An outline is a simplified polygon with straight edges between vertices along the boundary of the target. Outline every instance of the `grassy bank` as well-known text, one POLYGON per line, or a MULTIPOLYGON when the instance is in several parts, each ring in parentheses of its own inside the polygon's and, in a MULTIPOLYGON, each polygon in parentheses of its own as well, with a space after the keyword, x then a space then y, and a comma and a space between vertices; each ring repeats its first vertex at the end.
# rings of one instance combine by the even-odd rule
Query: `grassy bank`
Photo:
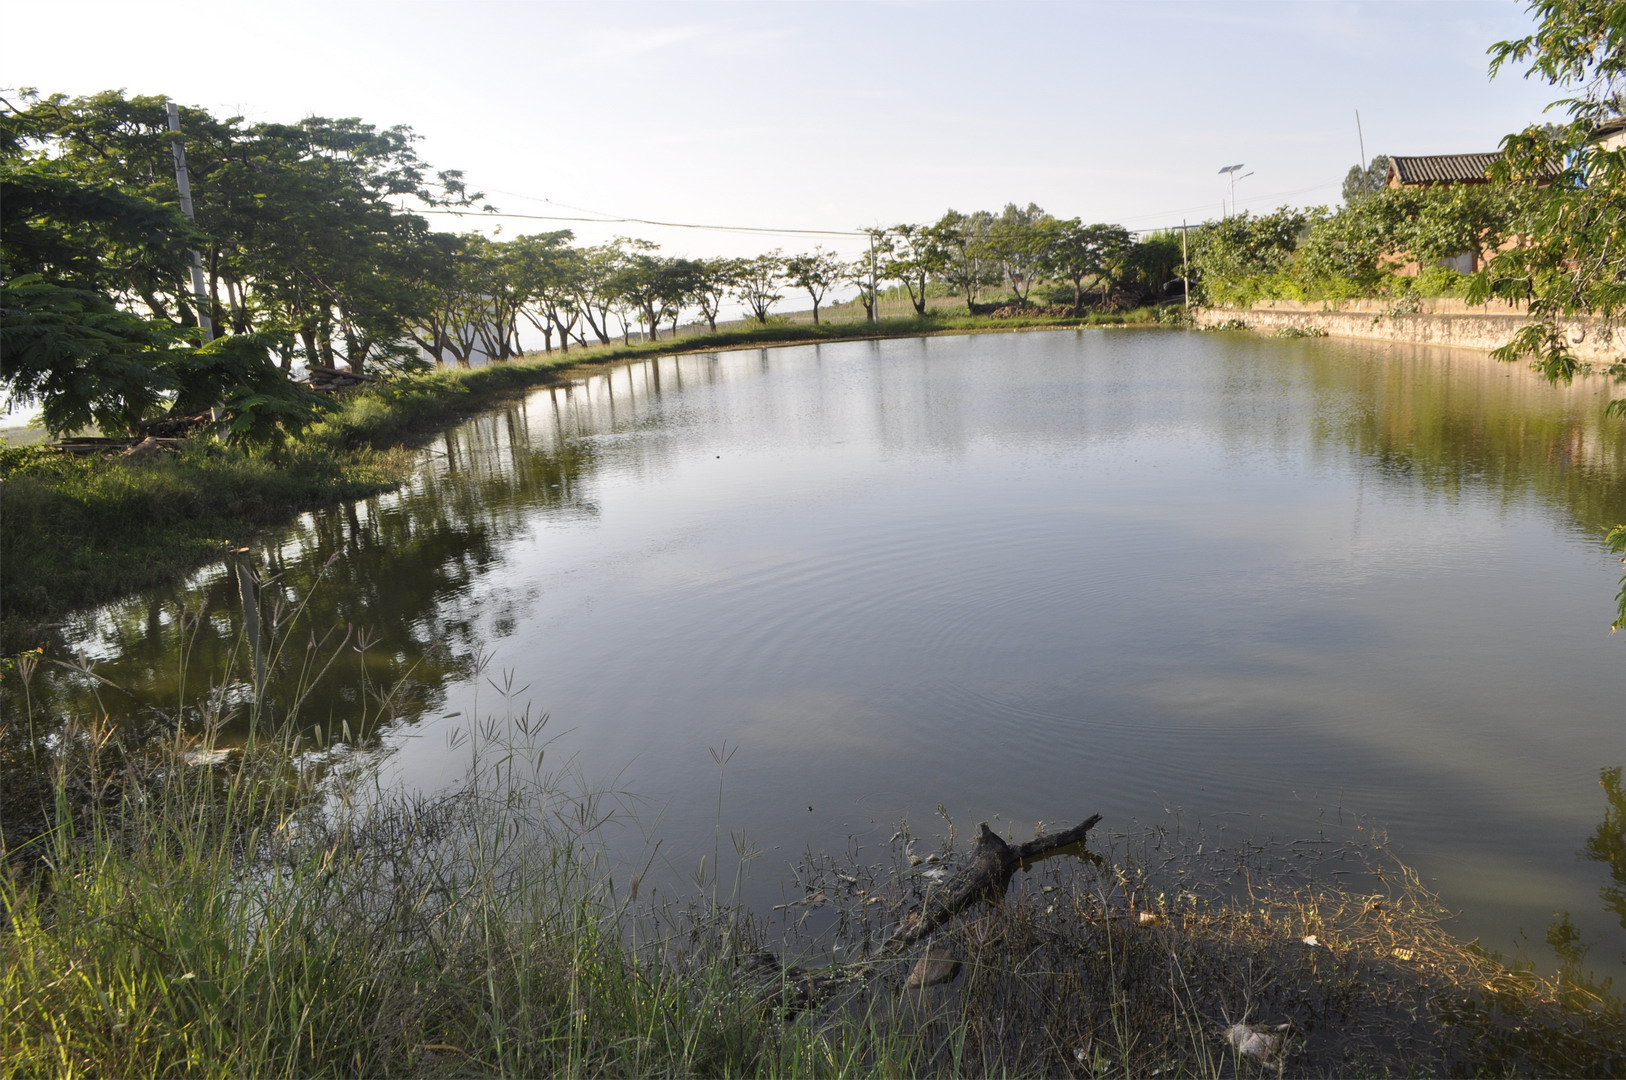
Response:
POLYGON ((1447 935, 1438 904, 1369 836, 1319 850, 1320 870, 1365 873, 1371 892, 1321 884, 1303 849, 1220 848, 1198 836, 1104 837, 1094 861, 1059 860, 1020 880, 1006 904, 976 908, 933 941, 964 964, 955 981, 922 990, 905 985, 914 954, 819 1003, 798 1008, 782 962, 837 963, 895 923, 933 887, 921 870, 961 859, 951 836, 938 861, 912 867, 905 835, 866 861, 811 860, 799 873, 808 895, 790 910, 832 909, 842 952, 713 902, 651 908, 634 878, 616 879, 597 858, 602 804, 551 779, 536 733, 487 724, 472 732, 474 764, 462 789, 435 799, 392 797, 373 788, 364 768, 326 769, 277 740, 259 740, 221 760, 196 736, 157 732, 145 739, 72 725, 45 752, 49 828, 35 837, 10 836, 0 873, 0 1076, 345 1077, 384 1076, 1268 1076, 1621 1075, 1620 1005, 1582 982, 1514 973, 1447 935), (1223 1035, 1233 1023, 1287 1026, 1278 1055, 1262 1063, 1236 1054, 1223 1035))
POLYGON ((582 369, 680 352, 829 341, 1150 320, 1148 311, 1076 320, 978 318, 952 315, 814 326, 778 322, 658 341, 553 354, 469 370, 448 370, 390 380, 348 396, 329 417, 274 454, 243 452, 200 438, 177 454, 133 465, 116 458, 73 459, 36 448, 0 449, 4 510, 0 518, 0 653, 31 647, 65 614, 136 589, 168 582, 241 544, 257 530, 283 524, 303 510, 375 494, 402 481, 412 463, 407 448, 457 420, 535 387, 563 380, 582 369))

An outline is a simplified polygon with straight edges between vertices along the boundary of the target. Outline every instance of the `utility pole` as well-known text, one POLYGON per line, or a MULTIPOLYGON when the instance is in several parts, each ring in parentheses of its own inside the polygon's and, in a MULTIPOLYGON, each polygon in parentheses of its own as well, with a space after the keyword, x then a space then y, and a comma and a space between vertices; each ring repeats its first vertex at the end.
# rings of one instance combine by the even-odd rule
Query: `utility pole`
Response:
POLYGON ((870 232, 869 239, 870 300, 868 315, 870 323, 876 323, 879 319, 879 300, 876 261, 875 234, 870 232))
MULTIPOLYGON (((180 132, 179 107, 171 100, 167 105, 168 128, 171 133, 171 145, 182 209, 189 222, 196 224, 188 174, 186 169, 184 145, 180 132)), ((195 249, 190 249, 191 263, 191 275, 195 308, 200 326, 210 341, 215 337, 204 280, 201 254, 195 249)))
POLYGON ((1189 272, 1189 259, 1187 247, 1187 240, 1189 229, 1186 219, 1183 219, 1181 228, 1182 234, 1182 278, 1184 293, 1184 306, 1188 312, 1191 305, 1190 298, 1188 270, 1189 272))

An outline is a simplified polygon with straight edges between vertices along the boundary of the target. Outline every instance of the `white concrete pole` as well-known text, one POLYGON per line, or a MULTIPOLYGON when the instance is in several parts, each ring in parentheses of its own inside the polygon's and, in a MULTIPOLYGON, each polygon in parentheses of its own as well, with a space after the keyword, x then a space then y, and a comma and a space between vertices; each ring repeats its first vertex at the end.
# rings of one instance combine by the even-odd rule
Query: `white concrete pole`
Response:
MULTIPOLYGON (((167 103, 168 128, 171 133, 171 145, 182 209, 189 221, 196 223, 188 174, 186 169, 184 145, 181 135, 178 106, 172 101, 167 103)), ((215 336, 211 317, 209 313, 210 303, 205 287, 201 255, 196 249, 191 249, 191 275, 195 309, 200 325, 209 340, 213 340, 215 336)))

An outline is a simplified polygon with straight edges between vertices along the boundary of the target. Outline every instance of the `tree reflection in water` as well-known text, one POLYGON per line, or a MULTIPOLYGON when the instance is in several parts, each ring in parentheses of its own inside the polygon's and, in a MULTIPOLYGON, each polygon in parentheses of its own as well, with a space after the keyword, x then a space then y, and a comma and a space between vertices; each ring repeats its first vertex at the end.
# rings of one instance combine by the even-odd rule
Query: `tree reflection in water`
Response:
MULTIPOLYGON (((440 706, 448 685, 474 675, 486 633, 505 637, 515 620, 495 617, 487 631, 476 631, 473 586, 502 561, 503 543, 524 531, 537 508, 595 517, 597 509, 583 491, 596 463, 592 443, 556 438, 550 446, 534 446, 523 406, 480 417, 437 440, 428 462, 402 490, 308 515, 296 526, 241 551, 259 581, 258 606, 271 660, 260 720, 283 721, 296 701, 299 726, 324 743, 340 737, 354 745, 371 737, 380 723, 411 722, 440 706)), ((79 643, 82 670, 32 680, 28 705, 40 738, 65 717, 103 715, 147 724, 156 716, 194 726, 211 710, 229 716, 219 734, 224 743, 246 735, 247 701, 253 696, 251 656, 243 640, 243 602, 229 565, 218 565, 182 586, 132 597, 81 617, 67 634, 79 643)))

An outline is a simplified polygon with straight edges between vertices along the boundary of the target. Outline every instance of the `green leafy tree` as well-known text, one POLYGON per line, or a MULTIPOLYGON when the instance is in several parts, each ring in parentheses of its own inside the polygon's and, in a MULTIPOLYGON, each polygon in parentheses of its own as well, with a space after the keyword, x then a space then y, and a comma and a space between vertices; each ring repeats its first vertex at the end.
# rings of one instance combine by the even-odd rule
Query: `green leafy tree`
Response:
POLYGON ((634 306, 638 312, 648 340, 656 340, 661 322, 671 319, 675 323, 682 310, 689 305, 700 281, 700 267, 692 260, 657 256, 646 250, 631 253, 616 280, 616 287, 622 297, 634 306))
POLYGON ((929 225, 899 224, 885 230, 876 241, 876 250, 881 263, 881 277, 900 282, 906 289, 916 314, 923 317, 927 309, 927 283, 944 268, 947 255, 940 236, 929 225))
POLYGON ((462 367, 469 367, 475 341, 475 332, 467 312, 472 299, 470 293, 473 277, 467 237, 435 232, 417 252, 416 280, 424 296, 416 306, 416 316, 407 323, 406 332, 409 338, 428 355, 437 367, 455 362, 462 367))
POLYGON ((407 364, 418 354, 412 331, 438 296, 425 285, 425 257, 434 244, 423 218, 396 210, 394 200, 466 204, 472 200, 456 173, 433 173, 416 157, 409 128, 378 129, 359 121, 310 118, 293 125, 247 124, 186 107, 180 110, 198 218, 195 228, 180 218, 164 99, 109 92, 77 99, 58 95, 0 103, 0 161, 5 189, 6 382, 22 399, 36 396, 55 431, 87 420, 117 431, 165 405, 191 407, 187 388, 207 372, 236 371, 247 380, 238 393, 221 390, 228 431, 250 440, 298 425, 308 405, 287 375, 297 351, 310 363, 407 364), (229 336, 253 336, 253 354, 280 357, 280 383, 229 352, 204 352, 198 307, 206 306, 217 330, 229 336), (204 254, 206 297, 194 298, 186 266, 189 247, 204 254), (233 401, 260 414, 238 424, 233 401))
POLYGON ((734 294, 760 323, 766 325, 770 308, 784 297, 777 290, 785 283, 784 270, 784 259, 780 250, 776 249, 771 252, 739 262, 735 279, 734 294))
POLYGON ((1111 279, 1110 267, 1120 266, 1133 245, 1131 234, 1123 226, 1101 223, 1084 226, 1078 218, 1054 223, 1049 241, 1038 267, 1046 276, 1071 283, 1074 291, 1073 310, 1075 316, 1082 313, 1085 279, 1094 279, 1101 283, 1103 295, 1110 289, 1111 279))
POLYGON ((994 218, 988 211, 976 211, 966 215, 951 209, 932 227, 942 250, 942 265, 937 275, 956 288, 965 299, 968 311, 974 314, 981 290, 999 282, 1001 270, 998 260, 989 244, 994 218))
POLYGON ((573 304, 601 345, 608 345, 611 341, 611 314, 620 298, 619 277, 630 255, 629 248, 635 245, 654 246, 642 241, 636 242, 624 237, 617 237, 613 241, 579 250, 569 285, 573 304))
POLYGON ((544 349, 551 353, 554 348, 554 338, 557 333, 561 351, 568 352, 572 333, 581 315, 574 303, 571 282, 579 264, 577 253, 571 245, 573 234, 569 229, 519 237, 507 243, 508 253, 507 270, 515 276, 522 298, 520 313, 544 338, 544 349))
POLYGON ((879 260, 878 254, 867 254, 863 257, 845 264, 843 271, 843 280, 858 290, 857 298, 865 309, 866 321, 873 323, 878 320, 878 290, 879 260))
POLYGON ((171 353, 183 344, 174 327, 164 321, 131 313, 99 290, 75 286, 34 274, 16 275, 6 272, 0 282, 0 378, 12 400, 20 405, 39 404, 44 425, 51 433, 64 434, 94 425, 109 433, 131 431, 137 422, 158 410, 172 381, 167 371, 171 353))
POLYGON ((289 381, 271 359, 271 342, 261 335, 228 335, 172 354, 170 365, 175 385, 174 412, 190 416, 217 406, 224 417, 223 434, 229 443, 276 447, 317 420, 331 405, 330 399, 289 381))
POLYGON ((1364 167, 1360 165, 1352 166, 1343 181, 1342 196, 1346 205, 1353 205, 1364 197, 1384 190, 1386 186, 1390 160, 1387 155, 1377 155, 1364 167))
POLYGON ((1033 285, 1038 281, 1044 261, 1055 234, 1055 220, 1038 206, 1030 202, 1024 209, 1011 202, 990 225, 986 249, 998 262, 1017 302, 1025 305, 1033 285))
MULTIPOLYGON (((246 124, 239 118, 217 119, 201 109, 180 109, 198 223, 194 244, 203 254, 208 302, 216 326, 229 333, 270 333, 282 348, 285 369, 296 342, 309 362, 330 365, 345 358, 358 368, 401 352, 409 306, 423 295, 398 273, 428 233, 423 219, 399 211, 394 204, 403 198, 433 205, 469 205, 474 199, 456 172, 433 173, 416 155, 412 130, 403 126, 381 129, 354 119, 307 118, 296 124, 246 124)), ((126 193, 171 206, 177 199, 164 99, 110 92, 78 98, 57 95, 37 100, 24 113, 31 152, 57 163, 83 181, 112 185, 126 193)), ((188 289, 170 291, 162 281, 132 281, 131 294, 155 316, 186 326, 198 325, 188 289)))
POLYGON ((1512 238, 1535 190, 1527 186, 1501 188, 1483 185, 1389 188, 1359 199, 1330 216, 1314 219, 1294 258, 1293 276, 1308 295, 1341 296, 1375 295, 1388 289, 1411 286, 1413 278, 1395 276, 1404 265, 1442 262, 1469 253, 1482 257, 1494 253, 1512 238))
POLYGON ((1535 33, 1490 47, 1492 77, 1508 62, 1529 64, 1526 77, 1537 76, 1574 94, 1553 104, 1569 115, 1568 123, 1528 128, 1503 140, 1503 157, 1493 170, 1493 178, 1504 185, 1550 180, 1546 192, 1521 222, 1522 244, 1499 257, 1476 282, 1475 297, 1494 295, 1528 301, 1531 320, 1500 354, 1504 359, 1527 358, 1550 378, 1569 379, 1580 369, 1557 322, 1567 316, 1590 315, 1612 328, 1626 311, 1626 266, 1620 239, 1626 235, 1626 148, 1608 149, 1590 140, 1598 125, 1619 115, 1626 86, 1626 0, 1536 0, 1528 9, 1539 22, 1535 33))
POLYGON ((530 300, 526 278, 510 244, 477 234, 465 236, 463 307, 458 314, 473 334, 479 349, 491 362, 503 362, 519 355, 518 326, 521 310, 530 300))
POLYGON ((1261 281, 1282 273, 1287 267, 1310 223, 1325 215, 1320 208, 1307 211, 1284 207, 1272 213, 1258 216, 1243 212, 1205 225, 1194 231, 1190 245, 1190 263, 1203 303, 1245 303, 1257 296, 1261 281))
POLYGON ((717 319, 722 305, 737 287, 741 260, 729 258, 698 259, 697 274, 691 301, 699 308, 711 331, 715 332, 717 328, 717 319))
POLYGON ((843 264, 835 254, 816 248, 813 252, 785 257, 784 262, 784 275, 786 283, 803 289, 809 294, 812 304, 814 325, 819 324, 821 303, 828 290, 840 284, 843 276, 843 264))
POLYGON ((1120 282, 1136 291, 1141 297, 1160 296, 1180 278, 1184 259, 1181 235, 1177 230, 1166 230, 1146 235, 1135 241, 1125 254, 1121 264, 1120 282))
POLYGON ((110 432, 127 431, 160 408, 175 381, 169 367, 173 354, 186 347, 188 335, 178 321, 132 304, 142 292, 157 289, 172 293, 186 288, 186 244, 194 235, 178 211, 103 183, 78 177, 60 161, 25 155, 16 131, 17 114, 6 115, 8 134, 0 164, 0 377, 13 401, 41 405, 46 428, 59 434, 94 425, 110 432))

